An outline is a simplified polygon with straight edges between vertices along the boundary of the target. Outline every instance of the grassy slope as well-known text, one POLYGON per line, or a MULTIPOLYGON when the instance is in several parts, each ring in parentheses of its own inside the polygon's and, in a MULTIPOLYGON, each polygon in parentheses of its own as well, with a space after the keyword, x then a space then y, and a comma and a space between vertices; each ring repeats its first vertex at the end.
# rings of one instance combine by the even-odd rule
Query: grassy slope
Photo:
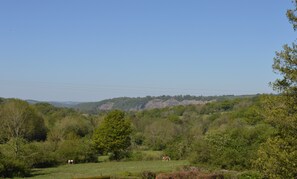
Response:
POLYGON ((112 162, 94 163, 80 164, 68 165, 64 165, 54 168, 37 169, 34 173, 35 176, 29 178, 40 179, 62 179, 83 177, 106 176, 123 176, 129 173, 136 174, 140 173, 143 171, 154 171, 152 172, 172 171, 176 170, 176 168, 180 166, 186 165, 189 163, 186 161, 171 161, 167 162, 161 161, 131 161, 127 162, 112 162))

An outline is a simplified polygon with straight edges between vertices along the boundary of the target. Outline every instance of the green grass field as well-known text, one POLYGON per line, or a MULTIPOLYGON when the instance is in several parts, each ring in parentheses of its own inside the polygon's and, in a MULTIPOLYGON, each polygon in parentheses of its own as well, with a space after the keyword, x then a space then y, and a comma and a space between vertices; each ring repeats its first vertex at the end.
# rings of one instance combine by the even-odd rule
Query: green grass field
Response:
POLYGON ((162 172, 174 171, 179 167, 184 165, 188 165, 188 161, 171 161, 167 162, 158 160, 160 161, 138 161, 116 162, 112 162, 92 163, 82 164, 64 165, 54 168, 36 169, 33 173, 34 176, 29 178, 40 179, 67 179, 85 177, 111 176, 127 176, 131 175, 135 176, 143 171, 162 172))

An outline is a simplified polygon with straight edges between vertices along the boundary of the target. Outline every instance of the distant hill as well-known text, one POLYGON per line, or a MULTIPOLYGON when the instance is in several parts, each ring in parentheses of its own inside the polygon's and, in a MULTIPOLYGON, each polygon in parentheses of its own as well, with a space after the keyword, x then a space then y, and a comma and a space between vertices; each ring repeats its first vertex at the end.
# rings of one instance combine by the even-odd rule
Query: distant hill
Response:
POLYGON ((213 101, 217 101, 236 98, 252 97, 256 95, 233 96, 235 95, 213 96, 199 96, 181 95, 177 96, 166 96, 150 97, 152 96, 132 98, 128 97, 124 97, 109 99, 97 102, 92 102, 80 103, 72 107, 82 112, 89 113, 96 113, 100 111, 106 111, 116 109, 127 111, 132 111, 149 109, 158 108, 163 108, 172 106, 198 104, 204 104, 213 101))
POLYGON ((56 107, 61 107, 72 108, 80 103, 81 102, 61 102, 49 101, 45 101, 29 100, 24 100, 31 104, 42 103, 48 103, 56 107))
MULTIPOLYGON (((84 113, 88 113, 92 114, 97 113, 101 111, 107 111, 111 110, 116 109, 127 111, 133 111, 150 109, 159 108, 163 108, 172 106, 185 105, 191 105, 203 104, 208 103, 214 101, 218 101, 237 98, 253 97, 257 95, 245 95, 237 96, 233 95, 213 96, 193 96, 187 95, 171 96, 167 96, 160 96, 154 97, 150 96, 133 98, 131 97, 124 97, 109 99, 104 100, 96 102, 66 102, 46 101, 28 100, 24 100, 31 104, 42 103, 48 103, 56 107, 61 107, 72 108, 84 113)), ((0 103, 6 99, 0 97, 0 103)))

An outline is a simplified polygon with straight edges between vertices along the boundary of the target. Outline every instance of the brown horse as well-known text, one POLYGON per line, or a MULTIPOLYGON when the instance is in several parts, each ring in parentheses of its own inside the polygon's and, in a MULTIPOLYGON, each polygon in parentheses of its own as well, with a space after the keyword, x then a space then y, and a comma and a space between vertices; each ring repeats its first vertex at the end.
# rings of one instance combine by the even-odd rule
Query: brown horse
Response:
POLYGON ((164 161, 170 161, 171 160, 169 156, 165 155, 162 157, 163 162, 164 161))

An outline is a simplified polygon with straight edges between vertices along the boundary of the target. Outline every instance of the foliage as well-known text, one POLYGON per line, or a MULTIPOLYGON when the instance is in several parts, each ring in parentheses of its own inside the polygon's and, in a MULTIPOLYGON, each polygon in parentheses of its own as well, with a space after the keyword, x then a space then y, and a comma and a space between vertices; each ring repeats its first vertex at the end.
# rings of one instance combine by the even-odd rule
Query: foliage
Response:
POLYGON ((29 159, 30 159, 30 157, 26 151, 25 148, 26 141, 20 138, 12 138, 5 144, 0 145, 0 176, 7 177, 11 177, 18 176, 23 177, 29 175, 30 171, 31 164, 32 164, 29 159), (17 153, 16 151, 15 146, 17 146, 17 153), (17 145, 14 143, 18 143, 17 145))
POLYGON ((204 106, 203 107, 200 112, 200 114, 211 114, 217 112, 229 111, 232 110, 235 105, 236 104, 241 100, 235 99, 231 100, 229 100, 219 101, 215 103, 208 103, 204 106))
POLYGON ((74 108, 82 112, 88 113, 91 114, 96 114, 99 112, 107 110, 108 111, 118 109, 118 110, 129 111, 142 110, 147 109, 146 107, 149 102, 156 101, 166 102, 167 101, 173 100, 178 103, 173 104, 171 103, 165 106, 174 106, 177 104, 181 105, 183 100, 187 102, 192 101, 198 101, 202 102, 217 101, 221 101, 239 98, 252 97, 250 96, 236 96, 232 95, 212 96, 198 96, 184 95, 172 96, 165 95, 161 96, 155 96, 157 97, 148 96, 140 98, 141 97, 133 98, 123 97, 104 100, 103 101, 95 102, 81 103, 75 106, 74 108), (106 107, 101 107, 104 106, 106 107))
MULTIPOLYGON (((273 70, 281 75, 281 79, 278 79, 272 84, 274 89, 281 93, 278 97, 267 97, 265 107, 264 113, 267 120, 277 131, 275 135, 271 136, 266 143, 262 145, 258 152, 258 158, 255 163, 255 165, 266 177, 273 178, 297 178, 297 132, 297 79, 297 45, 293 43, 292 46, 284 45, 283 50, 279 52, 276 52, 276 56, 274 59, 273 70)), ((294 8, 287 11, 287 16, 296 31, 297 18, 295 14, 297 6, 296 0, 294 0, 294 8)))
POLYGON ((106 153, 110 152, 114 154, 115 159, 120 159, 120 153, 126 151, 131 144, 131 140, 130 137, 132 130, 130 121, 125 117, 125 113, 121 111, 117 110, 110 112, 104 119, 100 126, 95 130, 93 137, 93 141, 96 147, 100 153, 106 153))
POLYGON ((297 155, 297 136, 296 131, 297 117, 297 113, 292 111, 295 105, 292 105, 290 97, 286 93, 278 96, 267 96, 265 103, 265 110, 263 110, 267 122, 271 124, 276 130, 275 134, 268 139, 266 143, 262 144, 258 151, 258 158, 255 162, 255 167, 265 176, 271 178, 293 178, 297 176, 297 169, 296 171, 297 161, 296 157, 297 155))
POLYGON ((31 105, 24 101, 16 99, 4 99, 0 105, 0 121, 2 125, 0 127, 0 149, 1 155, 0 176, 6 177, 30 175, 31 168, 38 167, 51 167, 65 162, 65 157, 72 157, 78 162, 83 162, 98 161, 90 142, 79 138, 89 136, 91 135, 93 128, 90 120, 75 111, 63 108, 57 108, 45 103, 40 103, 33 105, 31 105), (47 137, 47 141, 43 142, 47 137))
POLYGON ((152 149, 157 150, 163 150, 165 147, 166 149, 166 144, 170 141, 172 141, 176 136, 177 138, 178 130, 178 129, 176 125, 171 122, 167 120, 162 120, 158 121, 155 121, 146 127, 144 132, 145 140, 145 144, 151 147, 152 149))
POLYGON ((247 171, 242 173, 241 173, 238 175, 237 176, 238 179, 263 179, 263 177, 260 173, 253 171, 247 171))
POLYGON ((54 147, 51 142, 31 142, 33 143, 28 143, 25 147, 26 153, 31 157, 29 157, 25 160, 30 161, 32 167, 36 168, 40 168, 51 167, 55 166, 59 164, 58 158, 59 158, 56 152, 54 147))
MULTIPOLYGON (((3 140, 2 150, 3 156, 14 159, 24 164, 27 169, 38 167, 50 167, 65 164, 67 160, 72 159, 77 163, 97 161, 97 154, 108 154, 111 159, 140 160, 160 160, 162 155, 166 154, 172 159, 183 159, 187 158, 193 163, 205 166, 214 166, 220 168, 245 170, 251 168, 251 161, 256 158, 259 147, 269 137, 275 133, 271 126, 278 126, 279 121, 271 120, 268 125, 263 122, 267 115, 263 114, 263 104, 267 104, 268 97, 256 96, 255 97, 237 98, 228 100, 224 99, 206 104, 167 107, 158 109, 125 112, 119 111, 105 112, 95 115, 84 115, 74 110, 63 108, 58 108, 48 104, 40 103, 28 106, 37 116, 44 120, 47 127, 47 141, 33 141, 25 137, 14 138, 3 140)), ((278 103, 278 111, 274 111, 281 114, 282 103, 278 103)), ((4 100, 0 108, 2 110, 8 100, 4 100)), ((284 122, 285 130, 289 127, 284 122)), ((279 96, 269 96, 269 98, 276 98, 279 96)), ((271 106, 276 105, 271 101, 271 106)))
POLYGON ((192 144, 192 149, 189 155, 188 160, 193 164, 209 164, 210 166, 211 154, 211 148, 209 144, 203 139, 202 139, 198 141, 197 141, 192 144))
POLYGON ((141 178, 144 179, 155 179, 156 175, 156 173, 149 171, 143 171, 141 174, 141 178))
POLYGON ((283 46, 283 50, 279 52, 276 52, 276 56, 274 60, 273 68, 275 72, 280 74, 284 78, 280 79, 277 79, 273 84, 274 89, 284 93, 288 95, 291 93, 293 94, 296 92, 297 82, 297 66, 296 68, 297 60, 297 45, 293 43, 291 47, 289 45, 285 45, 283 46))
POLYGON ((235 169, 237 170, 252 169, 252 160, 255 159, 256 154, 259 147, 268 137, 274 134, 273 128, 269 125, 263 123, 263 119, 257 115, 250 115, 250 110, 258 111, 258 103, 251 103, 253 104, 238 108, 234 111, 226 113, 220 113, 220 115, 212 114, 218 118, 208 117, 208 120, 212 121, 209 125, 207 132, 196 140, 192 146, 192 150, 189 155, 189 159, 192 163, 199 164, 210 165, 226 169, 235 169), (251 123, 250 121, 255 121, 251 123))
MULTIPOLYGON (((297 169, 296 156, 297 158, 297 151, 295 147, 291 147, 290 141, 285 141, 285 139, 278 137, 274 137, 269 139, 266 143, 262 145, 258 152, 259 157, 256 162, 257 166, 257 167, 266 177, 271 178, 294 178, 296 177, 297 169)), ((295 144, 292 145, 296 145, 296 142, 295 144)))
POLYGON ((0 104, 4 102, 5 100, 5 99, 0 97, 0 104))
POLYGON ((46 137, 46 130, 43 118, 38 115, 30 105, 26 102, 19 100, 15 99, 11 99, 4 102, 0 107, 0 116, 1 130, 1 134, 0 138, 7 140, 11 138, 24 138, 28 140, 44 140, 46 137))
POLYGON ((30 172, 30 168, 26 165, 24 161, 14 159, 6 157, 0 156, 0 176, 3 177, 13 178, 14 177, 22 177, 29 176, 30 172))
POLYGON ((189 154, 191 143, 192 142, 191 138, 187 138, 187 136, 183 137, 176 137, 175 139, 168 143, 164 151, 165 154, 169 156, 170 156, 171 159, 178 160, 186 159, 187 155, 189 154))
POLYGON ((79 116, 67 116, 60 121, 55 124, 55 129, 52 130, 57 130, 60 132, 63 139, 67 139, 68 136, 75 135, 81 137, 83 137, 91 133, 92 129, 92 126, 89 120, 85 119, 85 117, 79 116))
POLYGON ((161 151, 153 151, 149 150, 151 151, 137 151, 131 152, 130 156, 129 156, 128 160, 135 161, 140 161, 157 160, 161 160, 163 155, 163 152, 161 151))
POLYGON ((297 19, 296 15, 297 7, 297 0, 292 0, 292 1, 294 4, 294 8, 287 11, 287 16, 289 20, 292 24, 295 31, 297 28, 297 19))
POLYGON ((75 163, 95 162, 97 161, 97 156, 95 151, 93 147, 92 146, 91 141, 83 139, 73 139, 71 140, 66 140, 61 143, 57 151, 55 152, 58 154, 59 158, 59 162, 64 163, 65 163, 70 159, 75 161, 75 163))
POLYGON ((65 118, 66 117, 80 116, 80 113, 77 112, 72 109, 66 108, 59 108, 52 105, 48 103, 37 103, 33 105, 33 106, 39 114, 40 115, 44 118, 46 125, 46 127, 50 129, 54 127, 56 122, 58 122, 65 118))

